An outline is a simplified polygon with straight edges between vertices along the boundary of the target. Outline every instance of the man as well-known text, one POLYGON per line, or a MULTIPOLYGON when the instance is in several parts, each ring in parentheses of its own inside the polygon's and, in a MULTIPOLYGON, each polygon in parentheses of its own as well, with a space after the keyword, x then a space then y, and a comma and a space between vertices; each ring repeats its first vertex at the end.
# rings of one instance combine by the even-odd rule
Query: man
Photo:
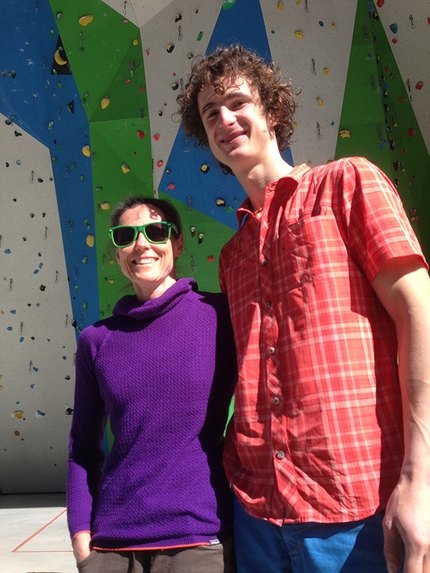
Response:
POLYGON ((381 572, 430 573, 430 285, 428 267, 395 189, 380 170, 363 158, 343 159, 311 169, 304 165, 293 168, 280 156, 293 132, 293 114, 298 103, 290 86, 257 56, 239 46, 219 49, 193 67, 185 92, 178 97, 185 133, 208 146, 225 169, 235 174, 248 196, 238 211, 239 232, 223 247, 220 258, 220 283, 229 300, 237 348, 239 372, 234 419, 228 430, 224 466, 236 496, 235 533, 239 573, 321 573, 377 573, 381 572))

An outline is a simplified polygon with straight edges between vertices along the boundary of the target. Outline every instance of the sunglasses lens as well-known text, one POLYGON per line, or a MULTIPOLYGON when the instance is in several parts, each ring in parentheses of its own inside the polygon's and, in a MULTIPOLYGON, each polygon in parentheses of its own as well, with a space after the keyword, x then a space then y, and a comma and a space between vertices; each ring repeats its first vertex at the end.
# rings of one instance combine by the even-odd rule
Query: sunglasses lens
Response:
POLYGON ((166 242, 169 237, 169 226, 164 224, 157 223, 147 224, 145 231, 148 238, 150 242, 159 243, 166 242))
POLYGON ((135 231, 133 227, 125 227, 127 226, 118 228, 113 231, 113 237, 114 241, 117 246, 128 246, 134 241, 135 231))

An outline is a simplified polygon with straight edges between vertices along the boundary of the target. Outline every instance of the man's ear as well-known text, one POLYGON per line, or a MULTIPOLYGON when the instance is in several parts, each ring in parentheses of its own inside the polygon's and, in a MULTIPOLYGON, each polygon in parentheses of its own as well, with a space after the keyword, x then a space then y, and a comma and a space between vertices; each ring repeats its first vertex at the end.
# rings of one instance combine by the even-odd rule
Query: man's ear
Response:
POLYGON ((279 123, 273 111, 270 111, 268 114, 267 118, 268 126, 271 128, 273 128, 279 123))

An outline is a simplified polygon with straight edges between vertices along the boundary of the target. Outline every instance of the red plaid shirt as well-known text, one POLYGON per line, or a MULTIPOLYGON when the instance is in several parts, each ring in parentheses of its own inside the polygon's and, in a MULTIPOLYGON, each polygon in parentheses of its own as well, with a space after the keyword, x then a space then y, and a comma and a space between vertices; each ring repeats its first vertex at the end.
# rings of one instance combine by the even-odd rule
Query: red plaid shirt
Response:
POLYGON ((362 519, 383 508, 398 479, 403 456, 402 417, 396 358, 397 346, 394 325, 373 291, 371 283, 384 262, 394 257, 416 255, 425 260, 397 193, 387 177, 376 166, 361 158, 349 158, 311 169, 304 165, 297 167, 286 177, 267 186, 263 211, 254 213, 247 199, 238 211, 240 230, 222 249, 220 260, 220 288, 228 294, 238 354, 239 378, 235 398, 234 422, 228 428, 225 451, 225 467, 236 494, 247 511, 254 516, 267 519, 279 525, 290 522, 344 522, 362 519))

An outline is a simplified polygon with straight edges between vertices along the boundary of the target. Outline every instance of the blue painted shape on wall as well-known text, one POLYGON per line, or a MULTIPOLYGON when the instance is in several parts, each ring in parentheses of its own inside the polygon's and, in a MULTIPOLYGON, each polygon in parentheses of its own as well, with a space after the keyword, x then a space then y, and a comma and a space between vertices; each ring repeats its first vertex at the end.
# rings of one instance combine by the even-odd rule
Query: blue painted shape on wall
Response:
POLYGON ((86 241, 90 225, 94 232, 94 209, 92 187, 91 160, 83 156, 81 148, 90 141, 88 122, 72 75, 53 75, 52 70, 53 58, 58 39, 58 31, 48 0, 11 0, 0 5, 0 53, 2 57, 0 81, 0 112, 48 148, 53 162, 53 170, 67 270, 70 282, 71 303, 77 326, 81 328, 98 320, 99 312, 97 281, 96 249, 87 247, 86 241))
MULTIPOLYGON (((191 201, 193 208, 234 229, 237 229, 237 220, 228 207, 237 208, 246 196, 241 186, 234 176, 224 174, 210 151, 201 147, 196 147, 194 141, 188 141, 180 127, 167 164, 165 172, 161 180, 159 189, 186 204, 191 201), (226 202, 226 210, 215 206, 218 198, 226 202), (174 185, 174 191, 169 190, 169 184, 174 185), (202 166, 209 166, 203 173, 202 166)), ((234 44, 241 44, 246 48, 254 51, 268 62, 271 58, 265 25, 259 0, 237 0, 236 4, 228 10, 221 10, 210 41, 208 45, 207 54, 211 53, 218 45, 228 46, 234 44), (252 26, 248 25, 252 20, 252 26)), ((282 155, 287 162, 293 165, 292 153, 288 150, 282 155)))

